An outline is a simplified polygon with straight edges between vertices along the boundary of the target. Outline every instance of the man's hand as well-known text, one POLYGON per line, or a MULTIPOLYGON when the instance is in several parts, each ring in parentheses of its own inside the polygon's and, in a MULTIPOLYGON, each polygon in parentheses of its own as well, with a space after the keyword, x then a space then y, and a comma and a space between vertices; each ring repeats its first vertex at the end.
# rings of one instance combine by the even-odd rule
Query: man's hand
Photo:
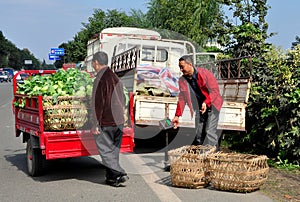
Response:
POLYGON ((91 128, 91 134, 98 135, 102 134, 101 133, 99 130, 98 126, 95 126, 91 128))
POLYGON ((201 108, 200 112, 203 114, 206 112, 207 108, 207 106, 205 102, 203 102, 201 108))
POLYGON ((177 128, 179 124, 179 117, 177 116, 175 116, 172 121, 174 125, 174 129, 178 129, 177 128))

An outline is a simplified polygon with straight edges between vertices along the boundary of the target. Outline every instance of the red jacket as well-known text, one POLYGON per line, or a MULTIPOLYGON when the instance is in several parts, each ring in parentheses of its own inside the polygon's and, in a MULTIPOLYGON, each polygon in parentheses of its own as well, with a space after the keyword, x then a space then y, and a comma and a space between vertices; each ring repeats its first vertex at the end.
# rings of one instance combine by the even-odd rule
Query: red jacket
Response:
MULTIPOLYGON (((218 111, 220 111, 223 103, 222 95, 221 97, 218 83, 216 79, 212 73, 208 70, 204 68, 197 68, 198 74, 197 82, 200 89, 203 94, 206 98, 204 101, 209 108, 212 104, 218 111)), ((187 104, 190 110, 191 114, 192 117, 193 115, 193 108, 190 95, 189 85, 185 78, 182 75, 179 79, 179 87, 180 91, 178 99, 177 107, 176 111, 175 116, 182 116, 183 111, 186 104, 187 104)))

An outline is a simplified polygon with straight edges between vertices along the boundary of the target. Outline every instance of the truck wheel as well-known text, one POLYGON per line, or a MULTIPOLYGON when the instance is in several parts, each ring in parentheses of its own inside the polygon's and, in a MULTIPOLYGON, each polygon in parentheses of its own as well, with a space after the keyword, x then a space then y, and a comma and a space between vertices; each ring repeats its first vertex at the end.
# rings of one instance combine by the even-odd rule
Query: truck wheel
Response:
POLYGON ((41 149, 37 148, 33 148, 32 145, 31 141, 29 138, 27 142, 26 152, 27 164, 28 172, 30 176, 38 176, 42 174, 43 168, 43 158, 42 154, 41 149))

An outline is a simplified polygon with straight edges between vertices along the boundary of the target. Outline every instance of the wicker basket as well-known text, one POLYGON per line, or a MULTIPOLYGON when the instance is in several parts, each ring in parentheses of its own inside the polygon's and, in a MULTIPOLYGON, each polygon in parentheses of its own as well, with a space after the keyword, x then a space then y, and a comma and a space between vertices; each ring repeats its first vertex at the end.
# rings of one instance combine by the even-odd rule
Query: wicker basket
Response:
POLYGON ((216 151, 216 147, 198 145, 200 146, 184 146, 180 148, 169 151, 168 154, 170 162, 170 172, 172 184, 179 187, 194 188, 196 189, 206 187, 208 184, 208 178, 206 177, 206 173, 207 169, 206 168, 207 156, 212 153, 216 151))
POLYGON ((208 166, 211 183, 214 188, 220 190, 232 191, 241 192, 250 192, 259 189, 264 183, 267 179, 269 168, 267 162, 267 157, 263 155, 262 156, 246 154, 232 153, 216 153, 208 156, 208 166))
POLYGON ((87 101, 86 97, 70 96, 60 96, 55 99, 51 96, 44 96, 43 99, 44 123, 44 129, 47 131, 75 130, 83 126, 87 122, 88 118, 87 101))

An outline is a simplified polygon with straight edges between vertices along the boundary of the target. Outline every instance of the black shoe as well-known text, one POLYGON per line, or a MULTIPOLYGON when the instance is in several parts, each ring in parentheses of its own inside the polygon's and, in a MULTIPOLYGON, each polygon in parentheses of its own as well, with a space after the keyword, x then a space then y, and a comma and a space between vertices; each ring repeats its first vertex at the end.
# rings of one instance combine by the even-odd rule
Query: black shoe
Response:
POLYGON ((120 184, 116 182, 118 181, 111 179, 106 179, 105 183, 108 185, 116 187, 120 186, 118 185, 120 184))
POLYGON ((125 174, 122 175, 118 177, 117 177, 116 181, 119 183, 123 183, 127 181, 128 179, 129 181, 129 177, 125 174))
POLYGON ((124 175, 122 175, 118 177, 115 179, 106 179, 105 183, 106 181, 106 185, 107 184, 111 186, 118 187, 121 185, 119 184, 126 182, 129 178, 126 174, 124 175))

